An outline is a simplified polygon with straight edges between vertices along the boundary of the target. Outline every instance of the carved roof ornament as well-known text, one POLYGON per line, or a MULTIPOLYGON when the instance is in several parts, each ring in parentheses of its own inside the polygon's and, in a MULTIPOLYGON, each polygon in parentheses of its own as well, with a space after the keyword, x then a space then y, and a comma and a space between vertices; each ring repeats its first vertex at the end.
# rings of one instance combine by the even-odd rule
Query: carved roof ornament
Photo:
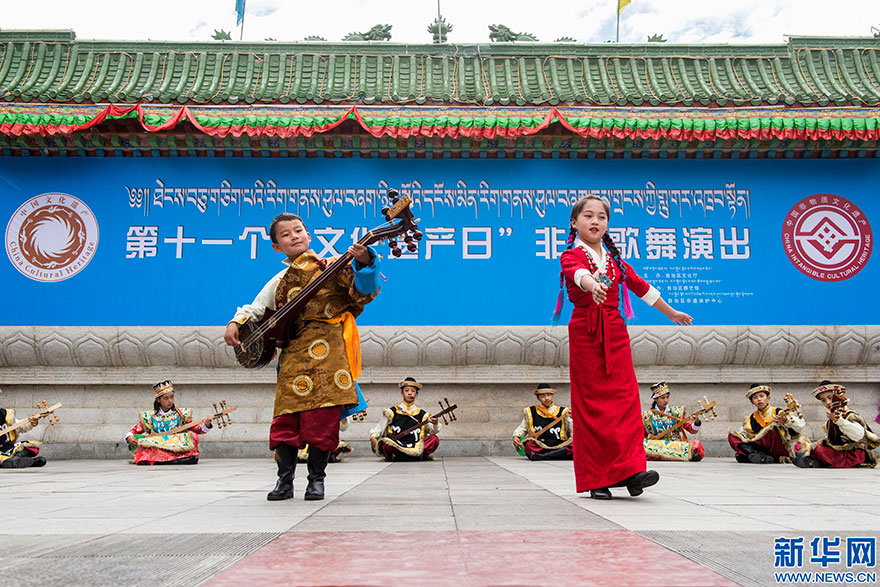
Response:
POLYGON ((577 42, 575 38, 570 37, 566 36, 556 38, 554 42, 563 43, 575 43, 577 42))
POLYGON ((490 33, 489 37, 491 42, 513 42, 520 41, 537 42, 539 39, 534 35, 530 33, 515 33, 508 27, 499 23, 498 25, 489 25, 490 33))
POLYGON ((427 28, 428 32, 432 33, 433 37, 433 43, 436 44, 446 43, 448 34, 453 30, 453 25, 445 20, 445 17, 438 15, 433 22, 427 28))
POLYGON ((376 24, 369 31, 361 33, 355 32, 350 33, 341 40, 345 41, 387 41, 391 39, 391 35, 390 31, 393 26, 389 24, 376 24))

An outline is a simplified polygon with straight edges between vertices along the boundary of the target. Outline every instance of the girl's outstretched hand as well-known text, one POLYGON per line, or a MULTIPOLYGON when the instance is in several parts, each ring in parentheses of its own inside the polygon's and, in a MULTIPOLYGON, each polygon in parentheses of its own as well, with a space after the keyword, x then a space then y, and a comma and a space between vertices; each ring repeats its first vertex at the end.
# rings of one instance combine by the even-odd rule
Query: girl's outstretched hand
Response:
POLYGON ((600 282, 595 282, 591 289, 593 300, 597 305, 604 303, 607 296, 607 291, 608 287, 600 282))
POLYGON ((683 312, 677 311, 673 311, 669 318, 675 323, 681 325, 692 325, 694 319, 688 314, 683 312))

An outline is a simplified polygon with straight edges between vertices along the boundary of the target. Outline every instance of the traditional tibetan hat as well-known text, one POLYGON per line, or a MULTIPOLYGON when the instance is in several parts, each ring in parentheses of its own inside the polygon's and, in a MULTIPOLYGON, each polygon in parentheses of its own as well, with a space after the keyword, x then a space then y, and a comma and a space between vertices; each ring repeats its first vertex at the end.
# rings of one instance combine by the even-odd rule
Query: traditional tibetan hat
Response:
POLYGON ((813 396, 817 399, 820 394, 827 391, 836 392, 840 393, 845 395, 846 390, 845 386, 834 384, 827 380, 823 380, 818 387, 813 390, 813 396))
POLYGON ((656 383, 650 387, 652 393, 651 400, 655 399, 663 395, 670 393, 669 385, 664 381, 659 381, 661 382, 656 383))
POLYGON ((746 394, 747 399, 751 400, 752 396, 760 392, 764 392, 769 396, 771 393, 771 387, 766 385, 752 384, 746 394))
POLYGON ((173 384, 169 379, 165 381, 161 382, 154 385, 153 388, 155 394, 153 399, 157 399, 166 393, 174 391, 173 384))
POLYGON ((401 389, 406 386, 410 386, 415 388, 420 391, 423 385, 418 382, 412 377, 407 377, 402 381, 400 382, 399 386, 401 389))
POLYGON ((534 392, 535 395, 544 394, 555 394, 556 390, 550 385, 545 383, 540 383, 537 387, 534 392))

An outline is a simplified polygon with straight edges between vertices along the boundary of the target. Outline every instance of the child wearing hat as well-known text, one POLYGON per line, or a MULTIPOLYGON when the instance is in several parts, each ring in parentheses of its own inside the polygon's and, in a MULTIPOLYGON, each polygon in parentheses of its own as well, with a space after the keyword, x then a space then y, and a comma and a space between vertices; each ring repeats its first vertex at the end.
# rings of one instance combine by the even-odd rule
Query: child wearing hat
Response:
POLYGON ((572 420, 569 408, 555 405, 553 396, 557 392, 550 384, 540 383, 534 392, 538 403, 523 409, 523 419, 513 433, 513 443, 517 450, 522 450, 529 460, 573 460, 572 429, 572 420), (543 430, 536 438, 524 440, 524 436, 543 430))
MULTIPOLYGON (((47 462, 45 457, 39 455, 41 445, 39 441, 29 440, 21 441, 18 436, 31 430, 39 424, 39 417, 32 416, 28 418, 28 422, 22 425, 15 430, 0 436, 0 468, 14 468, 43 467, 47 462)), ((10 408, 0 408, 0 428, 16 424, 22 421, 16 419, 14 410, 10 408)))
POLYGON ((812 450, 809 457, 799 452, 793 461, 796 466, 804 468, 824 467, 839 468, 874 468, 878 462, 872 450, 880 446, 880 439, 857 412, 846 407, 846 387, 824 380, 813 391, 814 396, 826 409, 827 420, 824 426, 826 436, 812 450))
POLYGON ((652 408, 642 413, 645 435, 644 444, 648 460, 677 461, 701 461, 705 454, 704 447, 699 440, 688 440, 686 433, 697 434, 702 423, 698 417, 686 417, 684 406, 670 406, 670 388, 664 380, 651 386, 652 408), (681 421, 685 421, 677 431, 666 434, 660 438, 650 439, 651 435, 661 435, 671 429, 681 421))
POLYGON ((188 430, 174 434, 150 436, 154 432, 161 433, 193 422, 189 408, 176 408, 174 388, 171 381, 167 380, 153 385, 154 397, 153 410, 142 412, 139 421, 125 436, 125 440, 133 450, 134 463, 140 465, 197 465, 199 455, 198 444, 198 435, 204 434, 213 427, 210 416, 205 418, 196 426, 188 430))
POLYGON ((770 405, 771 386, 766 385, 752 384, 746 394, 751 403, 757 408, 750 416, 746 418, 741 429, 729 431, 728 440, 735 453, 736 462, 762 464, 789 461, 799 451, 808 455, 810 448, 809 439, 802 433, 807 423, 795 413, 785 411, 770 405))
POLYGON ((433 460, 431 455, 439 446, 438 434, 441 426, 437 418, 431 418, 428 412, 416 406, 415 401, 423 385, 412 377, 406 377, 399 385, 402 401, 399 405, 383 410, 383 419, 370 431, 370 441, 374 453, 388 461, 406 461, 433 460), (425 423, 425 425, 416 429, 399 439, 388 438, 419 423, 425 423))

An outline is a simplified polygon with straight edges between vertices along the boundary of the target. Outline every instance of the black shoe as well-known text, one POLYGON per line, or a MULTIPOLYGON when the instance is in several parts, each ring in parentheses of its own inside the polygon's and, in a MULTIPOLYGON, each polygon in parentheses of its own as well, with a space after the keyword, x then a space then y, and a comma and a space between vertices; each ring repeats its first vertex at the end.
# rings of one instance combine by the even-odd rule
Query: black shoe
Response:
POLYGON ((47 461, 45 457, 41 456, 36 456, 38 457, 34 457, 32 467, 42 467, 46 465, 47 461))
POLYGON ((659 480, 659 475, 656 471, 650 470, 649 471, 637 473, 626 480, 626 486, 628 491, 631 496, 637 496, 642 494, 644 488, 655 485, 659 480))
POLYGON ((765 453, 761 452, 753 452, 747 456, 749 462, 755 464, 767 464, 774 463, 775 461, 774 457, 765 453))
POLYGON ((792 461, 794 465, 800 468, 823 468, 824 464, 810 457, 804 455, 799 451, 797 451, 792 461))
POLYGON ((599 489, 590 490, 590 496, 592 499, 603 500, 612 500, 612 495, 609 488, 601 488, 599 489))
POLYGON ((16 455, 0 463, 0 467, 5 468, 26 468, 32 466, 35 458, 18 455, 16 455))
POLYGON ((741 463, 748 463, 750 462, 747 456, 742 454, 737 453, 736 452, 735 457, 736 462, 741 463))
POLYGON ((324 484, 324 480, 326 476, 325 470, 329 459, 330 452, 316 449, 315 447, 311 447, 309 453, 307 465, 309 471, 307 487, 305 491, 304 499, 310 501, 323 500, 325 491, 324 484))
POLYGON ((282 443, 276 449, 276 456, 278 472, 278 478, 275 488, 267 494, 267 500, 272 501, 277 501, 291 499, 293 496, 293 481, 296 463, 297 451, 295 447, 282 443))

